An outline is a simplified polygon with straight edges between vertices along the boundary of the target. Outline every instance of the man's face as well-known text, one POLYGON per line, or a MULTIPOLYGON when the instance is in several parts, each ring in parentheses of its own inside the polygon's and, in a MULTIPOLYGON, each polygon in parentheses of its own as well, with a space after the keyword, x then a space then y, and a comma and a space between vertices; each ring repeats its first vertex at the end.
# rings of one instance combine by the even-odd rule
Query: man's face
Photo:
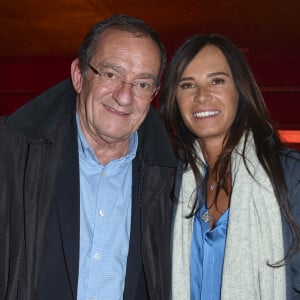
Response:
POLYGON ((72 79, 74 87, 78 94, 77 103, 77 112, 79 116, 81 128, 88 142, 100 144, 105 143, 113 144, 119 142, 123 143, 129 140, 130 135, 139 128, 145 117, 149 109, 152 98, 151 95, 140 97, 140 93, 136 93, 136 88, 127 83, 138 83, 143 89, 146 84, 153 84, 156 82, 160 66, 160 54, 158 46, 149 37, 143 36, 135 36, 132 34, 121 30, 108 29, 101 36, 98 42, 96 51, 94 56, 89 63, 94 68, 103 74, 101 75, 97 74, 89 67, 85 75, 81 74, 78 64, 78 60, 73 61, 72 66, 72 79), (116 84, 115 77, 119 84, 116 84))

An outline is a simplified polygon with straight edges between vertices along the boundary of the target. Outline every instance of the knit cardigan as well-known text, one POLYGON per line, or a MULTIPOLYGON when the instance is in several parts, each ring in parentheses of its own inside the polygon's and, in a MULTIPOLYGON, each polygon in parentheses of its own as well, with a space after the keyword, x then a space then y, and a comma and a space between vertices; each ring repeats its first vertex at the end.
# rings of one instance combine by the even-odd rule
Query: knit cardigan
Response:
MULTIPOLYGON (((246 168, 242 155, 244 143, 244 137, 239 143, 232 155, 232 190, 226 243, 222 277, 221 300, 241 299, 254 300, 260 299, 265 300, 286 300, 286 273, 285 266, 275 268, 268 265, 283 260, 284 252, 281 216, 280 210, 268 177, 258 160, 252 135, 248 136, 245 154, 247 165, 246 168), (247 167, 253 176, 248 173, 247 167)), ((195 198, 195 179, 192 171, 189 167, 182 177, 182 181, 178 204, 176 209, 174 221, 172 249, 172 300, 190 300, 190 265, 194 262, 190 260, 190 250, 193 228, 193 218, 185 218, 190 214, 192 205, 195 198)), ((198 156, 203 159, 200 147, 198 147, 198 156)))

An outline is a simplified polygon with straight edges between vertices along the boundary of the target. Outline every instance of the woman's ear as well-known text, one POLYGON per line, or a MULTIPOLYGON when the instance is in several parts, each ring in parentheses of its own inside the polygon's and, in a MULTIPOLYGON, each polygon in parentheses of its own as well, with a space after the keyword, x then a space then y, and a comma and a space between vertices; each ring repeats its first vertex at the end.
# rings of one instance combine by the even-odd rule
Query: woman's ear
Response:
POLYGON ((71 67, 71 77, 74 88, 78 94, 79 93, 80 93, 82 85, 82 75, 79 66, 79 59, 77 58, 72 62, 71 67))

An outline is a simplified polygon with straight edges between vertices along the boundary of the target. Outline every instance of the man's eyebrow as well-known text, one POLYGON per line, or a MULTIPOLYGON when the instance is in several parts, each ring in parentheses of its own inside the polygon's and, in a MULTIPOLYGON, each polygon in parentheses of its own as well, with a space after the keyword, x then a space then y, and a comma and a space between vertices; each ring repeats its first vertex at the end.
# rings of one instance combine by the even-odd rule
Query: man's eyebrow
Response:
MULTIPOLYGON (((121 66, 115 64, 110 62, 105 62, 105 61, 99 64, 99 68, 110 68, 120 73, 126 73, 126 69, 121 66)), ((156 81, 156 77, 152 74, 150 73, 141 73, 136 76, 136 78, 145 79, 153 79, 151 80, 156 81)))
POLYGON ((153 79, 151 80, 156 81, 156 77, 152 74, 148 73, 140 73, 142 74, 138 74, 136 77, 136 78, 145 79, 153 79))
POLYGON ((110 68, 119 72, 126 72, 126 70, 121 66, 119 66, 113 63, 104 61, 105 62, 102 62, 98 65, 100 69, 101 68, 110 68))

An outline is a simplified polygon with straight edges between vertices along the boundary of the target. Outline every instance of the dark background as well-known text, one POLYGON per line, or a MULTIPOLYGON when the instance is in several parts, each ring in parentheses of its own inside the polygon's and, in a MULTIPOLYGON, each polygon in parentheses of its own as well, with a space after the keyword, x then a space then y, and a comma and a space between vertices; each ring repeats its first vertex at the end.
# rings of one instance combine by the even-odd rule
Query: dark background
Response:
MULTIPOLYGON (((197 0, 199 1, 157 0, 146 1, 138 0, 55 0, 17 0, 0 2, 0 115, 9 114, 36 95, 70 75, 70 62, 76 57, 76 53, 81 41, 89 28, 95 23, 114 14, 125 13, 142 18, 159 32, 166 46, 169 58, 180 43, 188 37, 197 33, 219 33, 225 35, 240 47, 245 54, 254 73, 270 111, 279 129, 286 130, 300 130, 300 19, 299 15, 300 1, 296 0, 282 1, 255 0, 249 1, 234 0, 220 1, 197 0)), ((298 135, 298 141, 292 145, 300 150, 300 131, 295 131, 298 135)))

